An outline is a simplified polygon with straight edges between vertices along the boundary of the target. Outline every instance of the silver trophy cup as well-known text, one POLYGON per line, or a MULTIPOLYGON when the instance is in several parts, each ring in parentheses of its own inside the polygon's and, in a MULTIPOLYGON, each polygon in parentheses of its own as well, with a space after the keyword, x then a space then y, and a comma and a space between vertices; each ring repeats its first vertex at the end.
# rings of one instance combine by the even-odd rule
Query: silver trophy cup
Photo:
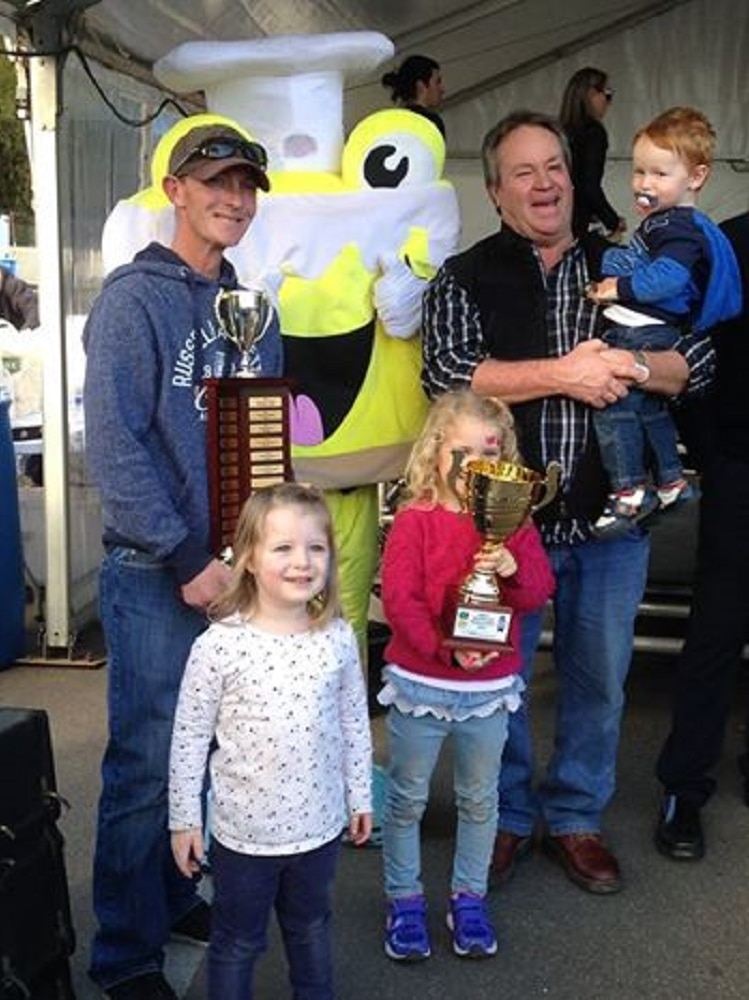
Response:
POLYGON ((261 288, 246 288, 248 289, 221 290, 216 297, 215 308, 217 319, 229 338, 238 347, 239 359, 234 374, 239 377, 254 377, 261 373, 256 351, 253 350, 267 331, 272 322, 273 308, 267 295, 261 288))

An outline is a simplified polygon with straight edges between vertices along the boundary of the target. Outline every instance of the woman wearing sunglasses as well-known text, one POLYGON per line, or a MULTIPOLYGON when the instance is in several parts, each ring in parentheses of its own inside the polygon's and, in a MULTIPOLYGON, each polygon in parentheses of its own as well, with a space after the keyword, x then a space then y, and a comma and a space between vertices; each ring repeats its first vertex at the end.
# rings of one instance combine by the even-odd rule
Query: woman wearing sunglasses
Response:
POLYGON ((608 147, 608 137, 602 121, 614 96, 614 91, 609 87, 607 75, 599 69, 587 67, 577 71, 568 82, 563 95, 559 117, 569 141, 572 159, 571 171, 574 190, 573 233, 579 237, 586 233, 592 224, 599 223, 610 238, 617 239, 625 232, 626 224, 608 201, 602 187, 602 181, 608 147))

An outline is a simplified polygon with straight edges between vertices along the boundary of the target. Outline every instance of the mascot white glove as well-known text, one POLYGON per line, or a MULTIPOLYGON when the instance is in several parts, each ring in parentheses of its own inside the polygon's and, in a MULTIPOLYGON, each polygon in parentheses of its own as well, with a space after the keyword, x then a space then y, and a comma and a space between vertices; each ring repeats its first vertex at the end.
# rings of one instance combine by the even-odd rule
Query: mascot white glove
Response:
POLYGON ((422 312, 422 296, 427 284, 426 280, 416 276, 407 264, 393 254, 381 257, 379 262, 382 274, 374 283, 373 296, 375 308, 387 334, 395 338, 407 339, 417 332, 421 324, 422 312))

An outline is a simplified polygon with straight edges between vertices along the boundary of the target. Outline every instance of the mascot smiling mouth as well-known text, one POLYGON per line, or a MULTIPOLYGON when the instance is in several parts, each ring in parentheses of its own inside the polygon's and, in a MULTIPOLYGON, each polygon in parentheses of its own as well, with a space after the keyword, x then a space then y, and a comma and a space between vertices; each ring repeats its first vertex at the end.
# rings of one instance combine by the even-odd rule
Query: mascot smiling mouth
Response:
POLYGON ((361 391, 371 359, 375 332, 374 318, 362 328, 334 338, 328 336, 286 337, 284 350, 288 369, 294 372, 294 411, 292 419, 292 440, 295 445, 313 446, 332 436, 348 415, 361 391))

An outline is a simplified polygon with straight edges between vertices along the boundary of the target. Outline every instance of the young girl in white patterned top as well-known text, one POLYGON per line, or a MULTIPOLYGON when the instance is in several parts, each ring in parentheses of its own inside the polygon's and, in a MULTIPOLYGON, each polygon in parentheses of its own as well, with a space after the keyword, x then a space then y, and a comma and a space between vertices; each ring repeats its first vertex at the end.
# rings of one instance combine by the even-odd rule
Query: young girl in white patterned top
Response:
POLYGON ((296 484, 284 484, 255 492, 243 507, 236 533, 232 584, 212 610, 213 623, 194 643, 181 686, 172 739, 170 785, 170 827, 176 864, 188 879, 197 873, 203 853, 201 794, 208 759, 213 798, 211 856, 214 892, 208 963, 208 1000, 251 1000, 254 962, 265 949, 269 913, 275 908, 285 946, 294 996, 300 1000, 333 1000, 330 930, 330 895, 342 829, 347 825, 351 842, 362 845, 371 832, 371 743, 365 691, 354 632, 338 615, 336 560, 329 512, 319 491, 296 484))

